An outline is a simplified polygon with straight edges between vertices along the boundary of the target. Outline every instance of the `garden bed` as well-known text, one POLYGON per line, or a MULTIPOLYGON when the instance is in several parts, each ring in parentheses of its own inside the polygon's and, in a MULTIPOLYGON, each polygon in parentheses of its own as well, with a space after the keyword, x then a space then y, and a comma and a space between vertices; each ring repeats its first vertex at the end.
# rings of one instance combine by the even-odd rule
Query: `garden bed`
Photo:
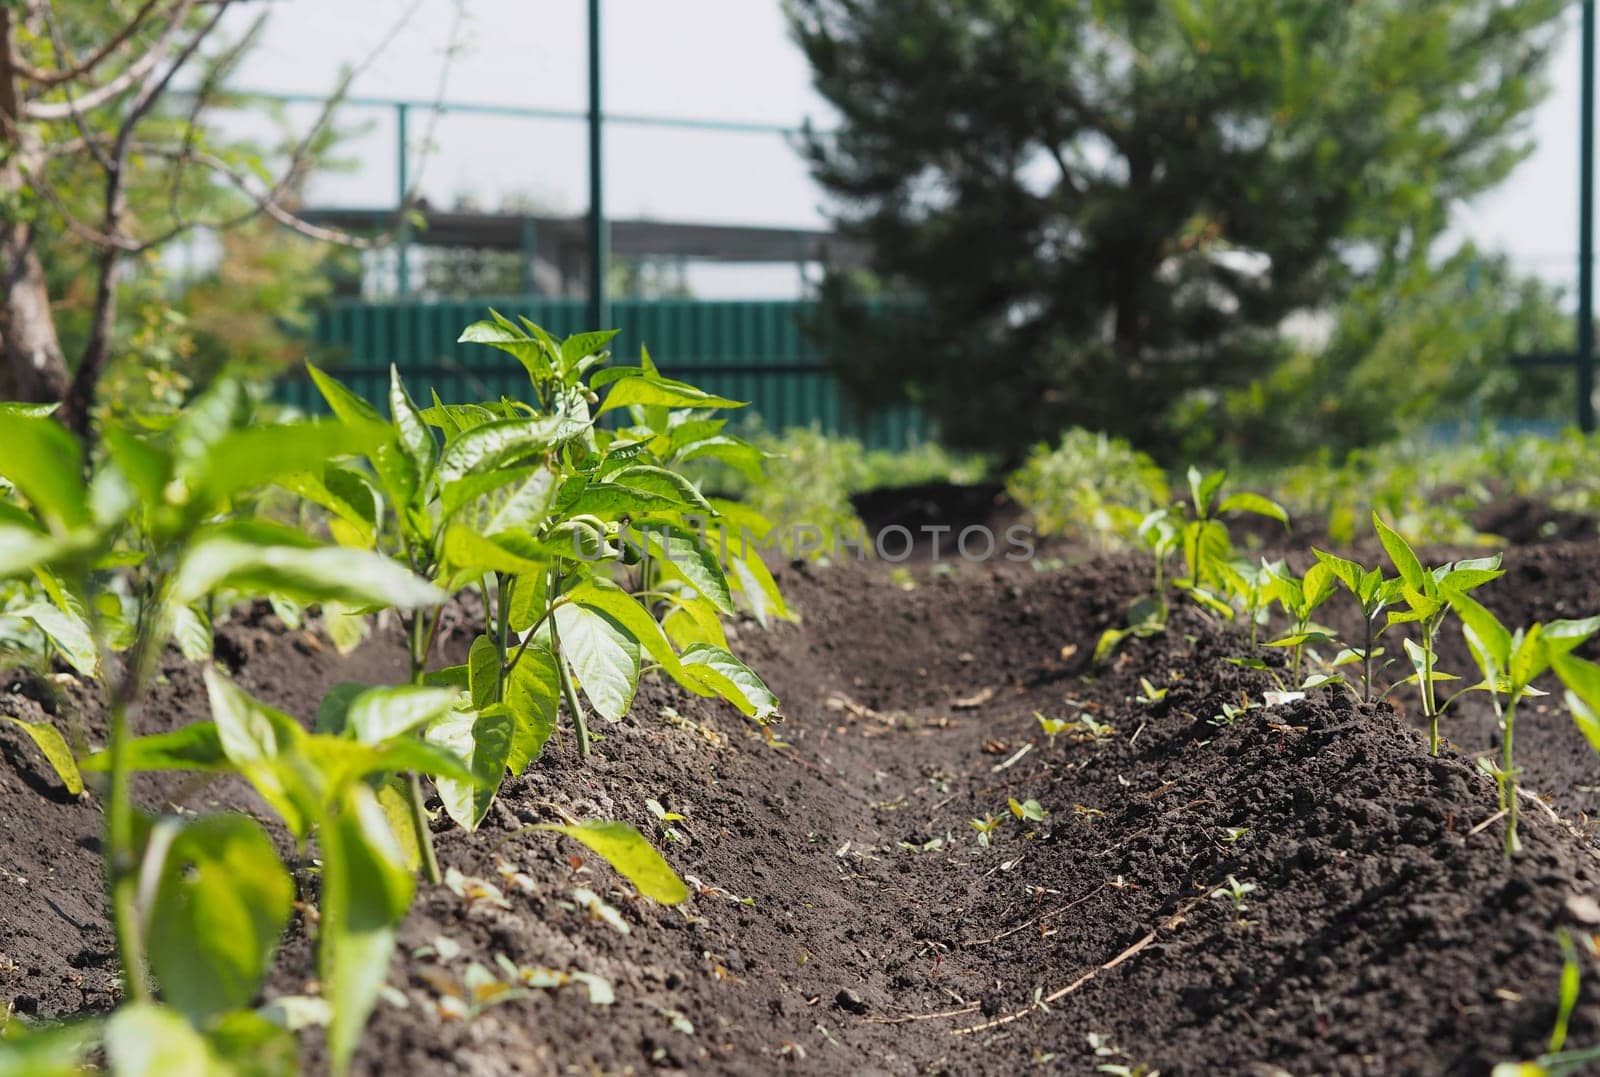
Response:
MULTIPOLYGON (((1523 855, 1508 865, 1501 851, 1493 784, 1467 757, 1494 744, 1486 707, 1445 727, 1462 748, 1431 760, 1421 736, 1388 706, 1360 706, 1326 689, 1306 701, 1247 711, 1229 728, 1209 723, 1224 702, 1262 695, 1265 675, 1228 664, 1238 639, 1193 610, 1177 613, 1164 636, 1128 642, 1107 666, 1090 664, 1096 640, 1147 583, 1143 563, 1130 556, 1037 574, 1010 566, 891 582, 884 565, 789 566, 779 578, 802 623, 740 629, 739 646, 784 702, 788 721, 764 735, 729 709, 653 681, 582 766, 565 738, 504 792, 477 834, 439 828, 439 860, 467 878, 420 891, 356 1065, 361 1072, 766 1071, 1015 1072, 1037 1064, 1079 1073, 1104 1063, 1179 1072, 1486 1072, 1494 1062, 1539 1054, 1554 1020, 1561 961, 1557 930, 1595 931, 1599 880, 1584 813, 1594 809, 1596 760, 1559 705, 1524 712, 1518 738, 1528 795, 1523 855), (679 909, 640 900, 600 861, 550 834, 518 832, 561 811, 627 820, 652 836, 697 895, 679 909), (582 977, 463 1015, 457 999, 472 962, 496 972, 498 955, 521 968, 598 977, 610 990, 582 977), (1111 731, 1044 738, 1034 714, 1088 714, 1111 731), (592 911, 579 887, 614 907, 627 934, 592 911), (1039 802, 1043 820, 1014 819, 1007 800, 1039 802), (969 819, 1000 818, 985 848, 969 819), (1243 909, 1213 891, 1239 881, 1243 909), (1166 694, 1146 704, 1141 678, 1166 694), (647 800, 684 819, 658 821, 647 800)), ((101 908, 98 807, 67 797, 21 736, 1 730, 0 998, 30 1017, 107 1009, 115 999, 113 945, 101 908)), ((393 682, 406 676, 401 641, 383 633, 346 659, 315 635, 285 628, 262 607, 226 628, 219 652, 243 688, 292 713, 307 714, 337 681, 393 682)), ((1482 589, 1485 604, 1516 623, 1600 610, 1600 544, 1554 543, 1507 554, 1508 576, 1482 589)), ((174 657, 135 724, 146 733, 203 717, 207 707, 197 671, 174 657)), ((141 779, 141 800, 202 810, 252 802, 241 784, 141 779)), ((268 996, 307 994, 315 974, 304 925, 297 920, 268 996)), ((1600 1009, 1587 990, 1571 1025, 1575 1047, 1600 1041, 1600 1009)), ((19 682, 0 707, 29 718, 46 692, 19 682)), ((60 699, 99 737, 97 702, 70 688, 60 699)), ((475 628, 467 611, 443 651, 458 661, 475 628)))

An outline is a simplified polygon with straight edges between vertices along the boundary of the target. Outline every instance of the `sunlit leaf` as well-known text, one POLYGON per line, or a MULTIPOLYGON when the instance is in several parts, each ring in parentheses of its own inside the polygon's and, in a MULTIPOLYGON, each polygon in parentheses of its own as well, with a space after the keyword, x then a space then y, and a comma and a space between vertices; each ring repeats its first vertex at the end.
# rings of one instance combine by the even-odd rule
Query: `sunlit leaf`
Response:
POLYGON ((538 824, 535 829, 554 831, 579 841, 604 859, 635 886, 642 895, 669 905, 678 904, 689 898, 689 891, 683 882, 649 842, 628 824, 609 820, 587 820, 570 824, 538 824))

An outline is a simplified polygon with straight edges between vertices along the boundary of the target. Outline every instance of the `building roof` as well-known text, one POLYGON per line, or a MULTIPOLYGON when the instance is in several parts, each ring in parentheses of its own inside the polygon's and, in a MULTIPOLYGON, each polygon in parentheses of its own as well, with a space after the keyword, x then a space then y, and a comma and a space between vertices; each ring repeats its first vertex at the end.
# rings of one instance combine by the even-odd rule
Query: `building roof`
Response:
MULTIPOLYGON (((709 261, 753 263, 820 262, 838 268, 857 268, 867 263, 868 248, 863 242, 828 231, 793 228, 615 218, 608 222, 611 254, 623 257, 667 256, 709 261)), ((587 218, 430 208, 419 207, 427 225, 413 233, 412 243, 428 246, 508 250, 534 249, 540 258, 558 262, 583 260, 587 250, 587 218)), ((393 227, 394 209, 314 207, 299 212, 307 221, 358 233, 372 233, 393 227)))

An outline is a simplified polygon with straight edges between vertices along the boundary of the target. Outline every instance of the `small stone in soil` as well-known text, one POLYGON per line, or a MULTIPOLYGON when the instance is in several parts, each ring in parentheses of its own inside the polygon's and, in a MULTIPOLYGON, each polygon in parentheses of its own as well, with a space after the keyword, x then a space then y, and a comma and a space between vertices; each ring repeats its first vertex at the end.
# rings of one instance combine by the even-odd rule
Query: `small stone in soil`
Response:
POLYGON ((868 1003, 850 989, 846 988, 840 990, 835 998, 836 1004, 842 1009, 858 1015, 867 1013, 870 1007, 868 1003))

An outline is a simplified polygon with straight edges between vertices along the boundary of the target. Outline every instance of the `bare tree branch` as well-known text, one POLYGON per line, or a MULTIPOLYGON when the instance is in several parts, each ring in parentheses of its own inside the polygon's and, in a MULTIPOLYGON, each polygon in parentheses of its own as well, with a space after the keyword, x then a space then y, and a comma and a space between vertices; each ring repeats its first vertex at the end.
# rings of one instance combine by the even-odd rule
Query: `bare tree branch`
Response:
POLYGON ((20 105, 19 115, 22 120, 40 121, 69 119, 78 110, 91 110, 115 98, 148 76, 166 58, 168 50, 194 5, 194 0, 178 0, 156 40, 148 50, 121 72, 105 83, 85 94, 75 102, 51 102, 29 101, 20 105))
MULTIPOLYGON (((159 6, 162 0, 148 0, 114 36, 96 49, 82 61, 74 61, 58 37, 55 42, 57 56, 68 60, 70 66, 64 68, 44 69, 33 67, 14 54, 11 60, 13 69, 20 78, 46 88, 62 85, 85 77, 132 38, 152 12, 159 6)), ((44 0, 42 5, 46 19, 54 31, 55 23, 53 5, 49 0, 44 0)))

